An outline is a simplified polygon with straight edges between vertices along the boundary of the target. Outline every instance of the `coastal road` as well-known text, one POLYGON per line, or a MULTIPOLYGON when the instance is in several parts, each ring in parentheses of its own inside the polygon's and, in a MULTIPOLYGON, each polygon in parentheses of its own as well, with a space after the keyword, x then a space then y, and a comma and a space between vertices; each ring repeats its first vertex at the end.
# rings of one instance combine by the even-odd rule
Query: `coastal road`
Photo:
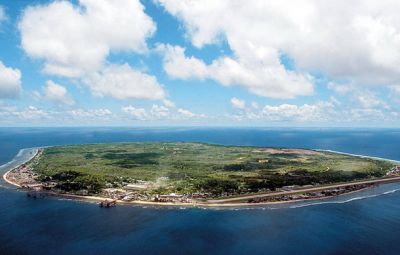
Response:
POLYGON ((331 185, 314 187, 310 188, 300 189, 288 191, 275 192, 250 195, 245 195, 241 196, 222 199, 207 200, 207 203, 214 204, 221 204, 226 203, 237 202, 250 199, 259 198, 273 197, 285 195, 289 195, 320 191, 330 189, 347 187, 347 186, 367 184, 373 184, 386 183, 400 181, 400 176, 398 177, 388 177, 379 179, 360 181, 352 182, 341 184, 335 184, 331 185))

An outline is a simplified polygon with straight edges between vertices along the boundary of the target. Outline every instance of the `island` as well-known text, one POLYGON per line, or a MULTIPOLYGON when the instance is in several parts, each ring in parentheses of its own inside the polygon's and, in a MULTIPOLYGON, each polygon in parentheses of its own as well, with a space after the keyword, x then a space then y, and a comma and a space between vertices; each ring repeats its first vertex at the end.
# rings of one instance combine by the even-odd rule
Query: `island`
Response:
POLYGON ((53 195, 101 200, 100 205, 110 206, 120 203, 138 203, 178 205, 230 206, 284 202, 327 198, 363 189, 381 183, 400 180, 400 167, 392 161, 329 151, 294 148, 265 148, 245 146, 228 146, 200 143, 174 142, 133 142, 121 143, 57 146, 38 149, 31 160, 13 169, 3 176, 7 181, 27 191, 29 196, 37 196, 53 195))

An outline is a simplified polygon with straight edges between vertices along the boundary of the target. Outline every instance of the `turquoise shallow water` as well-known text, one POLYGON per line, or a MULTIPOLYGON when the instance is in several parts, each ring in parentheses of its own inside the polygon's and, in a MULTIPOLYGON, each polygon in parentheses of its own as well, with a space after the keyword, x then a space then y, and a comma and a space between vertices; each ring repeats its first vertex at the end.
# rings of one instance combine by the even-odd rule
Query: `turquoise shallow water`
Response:
MULTIPOLYGON (((301 203, 250 208, 211 209, 199 208, 165 208, 133 206, 119 206, 110 210, 100 209, 96 204, 52 198, 34 200, 0 181, 0 254, 207 254, 400 254, 400 249, 397 240, 400 235, 400 183, 383 185, 361 192, 332 199, 310 203, 301 203)), ((17 129, 0 129, 0 165, 9 162, 22 148, 60 144, 126 141, 199 141, 223 144, 298 147, 328 149, 400 160, 400 130, 320 129, 175 129, 82 128, 66 129, 21 128, 17 129)))

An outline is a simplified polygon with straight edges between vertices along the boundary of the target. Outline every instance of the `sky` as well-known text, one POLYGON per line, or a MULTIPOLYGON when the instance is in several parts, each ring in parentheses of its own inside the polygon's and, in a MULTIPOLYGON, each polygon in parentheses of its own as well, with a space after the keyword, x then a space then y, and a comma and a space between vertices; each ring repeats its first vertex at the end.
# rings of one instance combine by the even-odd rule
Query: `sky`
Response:
POLYGON ((400 15, 400 2, 395 0, 340 0, 332 1, 310 0, 264 0, 75 0, 71 1, 53 0, 0 0, 0 126, 254 126, 335 127, 400 127, 400 15))

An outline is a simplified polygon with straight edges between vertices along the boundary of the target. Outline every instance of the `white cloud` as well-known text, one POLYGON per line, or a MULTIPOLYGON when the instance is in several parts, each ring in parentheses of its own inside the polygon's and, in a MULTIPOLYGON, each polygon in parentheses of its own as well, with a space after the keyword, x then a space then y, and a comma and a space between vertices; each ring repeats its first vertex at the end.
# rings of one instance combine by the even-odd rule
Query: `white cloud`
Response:
POLYGON ((0 98, 16 98, 20 94, 21 88, 21 73, 19 69, 7 67, 0 61, 0 98))
POLYGON ((50 80, 49 80, 43 88, 43 95, 42 95, 36 91, 35 90, 34 95, 40 99, 43 99, 48 100, 56 104, 61 105, 73 105, 75 102, 72 97, 68 92, 66 88, 65 87, 50 80))
POLYGON ((101 109, 92 109, 88 110, 80 109, 71 110, 67 112, 72 118, 80 120, 84 120, 100 118, 100 119, 105 120, 111 116, 113 114, 112 113, 109 109, 103 108, 99 108, 101 109))
POLYGON ((296 96, 309 95, 313 93, 312 77, 307 74, 302 74, 286 70, 279 60, 274 61, 274 56, 278 58, 279 52, 268 52, 268 50, 261 53, 261 56, 253 56, 223 57, 219 58, 213 61, 210 65, 206 65, 203 61, 194 57, 188 57, 184 55, 184 48, 177 46, 163 45, 158 47, 158 50, 163 52, 164 56, 163 64, 164 69, 171 78, 180 79, 211 79, 216 81, 225 86, 229 86, 238 85, 247 88, 250 92, 260 96, 279 98, 292 98, 296 96), (269 59, 269 61, 263 61, 263 58, 269 59))
POLYGON ((370 109, 372 108, 366 109, 361 109, 357 108, 355 109, 351 109, 348 114, 349 114, 348 118, 353 122, 358 122, 363 121, 367 122, 380 121, 390 121, 390 114, 389 116, 384 112, 380 109, 370 109))
POLYGON ((7 16, 6 14, 3 6, 0 6, 0 23, 6 20, 7 20, 7 16))
POLYGON ((391 93, 397 96, 400 96, 400 85, 394 85, 390 87, 391 93))
POLYGON ((147 110, 144 108, 136 107, 131 105, 120 108, 122 112, 125 113, 135 120, 145 120, 149 121, 166 120, 174 121, 178 120, 189 119, 203 119, 207 116, 203 114, 196 114, 186 109, 181 108, 175 109, 170 109, 165 106, 161 105, 153 104, 149 110, 147 110))
POLYGON ((170 112, 168 108, 164 106, 155 104, 153 104, 151 109, 150 112, 151 116, 156 119, 164 119, 170 115, 170 112))
POLYGON ((158 45, 156 50, 164 54, 164 69, 171 78, 178 79, 204 79, 208 77, 209 71, 207 67, 204 62, 194 57, 185 57, 185 49, 181 47, 162 44, 158 45))
POLYGON ((339 94, 345 94, 354 91, 355 87, 354 84, 343 83, 329 82, 327 85, 328 89, 329 89, 339 94))
MULTIPOLYGON (((370 108, 368 109, 378 108, 389 109, 390 107, 388 103, 381 99, 374 93, 368 89, 361 89, 351 83, 341 83, 329 82, 327 86, 329 89, 341 95, 348 94, 351 102, 355 102, 358 104, 354 107, 360 107, 365 109, 370 108)), ((330 98, 333 103, 340 105, 341 103, 335 97, 331 96, 330 98)), ((390 86, 393 93, 395 86, 390 86)))
POLYGON ((369 91, 363 91, 365 92, 360 92, 356 93, 355 97, 357 101, 362 108, 372 109, 373 108, 383 108, 388 109, 390 108, 388 104, 377 97, 376 95, 369 91))
POLYGON ((68 1, 55 1, 45 5, 39 5, 28 7, 23 13, 19 26, 22 40, 21 45, 25 52, 31 57, 45 60, 43 69, 46 73, 72 77, 77 77, 89 72, 96 71, 103 65, 106 58, 111 51, 128 51, 142 53, 147 50, 146 39, 155 32, 156 26, 150 17, 145 14, 143 5, 137 0, 121 0, 117 1, 97 0, 79 0, 77 6, 68 1))
POLYGON ((342 104, 336 97, 332 96, 330 96, 330 103, 331 101, 334 105, 339 106, 342 104))
POLYGON ((3 105, 0 102, 0 123, 10 125, 26 124, 33 125, 35 124, 40 125, 67 125, 65 124, 80 125, 84 124, 97 125, 100 123, 108 123, 113 120, 117 120, 117 118, 108 108, 90 109, 85 109, 59 110, 40 108, 34 106, 22 107, 3 105))
POLYGON ((258 103, 253 101, 251 104, 251 105, 254 109, 258 109, 259 107, 258 103))
POLYGON ((50 114, 46 111, 42 109, 40 109, 34 106, 29 106, 27 107, 22 109, 18 109, 15 107, 0 107, 0 113, 1 119, 0 117, 1 122, 10 121, 11 123, 15 123, 19 121, 30 121, 45 120, 50 118, 50 114))
POLYGON ((146 110, 143 108, 137 108, 133 106, 129 105, 129 106, 122 107, 121 110, 125 113, 129 114, 131 116, 135 119, 140 120, 146 120, 148 116, 146 110))
POLYGON ((230 101, 232 106, 232 107, 240 109, 245 109, 246 105, 245 101, 243 100, 241 100, 235 97, 233 97, 233 99, 232 97, 230 101))
POLYGON ((344 110, 340 108, 340 103, 336 98, 332 97, 327 101, 321 101, 301 105, 291 104, 266 105, 260 108, 256 102, 252 103, 251 107, 247 107, 237 108, 239 110, 231 117, 237 121, 246 121, 269 122, 280 122, 284 123, 299 122, 305 123, 328 122, 336 123, 335 122, 347 121, 343 115, 344 110))
POLYGON ((179 113, 185 117, 192 118, 196 116, 197 115, 188 110, 180 108, 179 110, 178 108, 178 113, 179 113))
POLYGON ((177 111, 178 114, 177 119, 197 119, 195 120, 206 119, 210 117, 205 114, 200 114, 194 113, 189 110, 181 108, 180 107, 177 111))
POLYGON ((244 121, 250 123, 267 123, 271 122, 282 123, 303 123, 307 125, 314 123, 337 124, 341 124, 353 126, 357 123, 379 124, 386 123, 396 123, 400 114, 399 110, 388 106, 384 101, 380 100, 373 94, 367 91, 361 97, 361 94, 354 95, 357 103, 353 105, 343 104, 334 97, 330 97, 329 101, 320 101, 313 103, 309 103, 301 105, 291 104, 266 105, 259 110, 255 108, 246 108, 245 111, 237 111, 237 113, 229 116, 236 121, 244 121))
POLYGON ((175 103, 173 101, 166 99, 164 99, 163 102, 164 105, 169 108, 174 108, 175 107, 175 103))
POLYGON ((146 99, 157 100, 165 98, 165 92, 154 76, 149 75, 136 70, 127 64, 121 65, 111 65, 98 72, 92 74, 84 79, 84 83, 88 86, 94 95, 102 97, 109 96, 118 99, 146 99))
POLYGON ((126 113, 127 114, 131 117, 136 120, 159 120, 168 119, 170 116, 170 110, 166 107, 161 105, 153 104, 150 110, 148 111, 144 108, 135 107, 131 105, 127 106, 121 108, 122 112, 126 113))
POLYGON ((321 102, 314 104, 305 104, 300 106, 288 104, 283 104, 275 106, 266 105, 262 110, 262 118, 273 121, 299 121, 303 122, 308 121, 323 121, 330 117, 328 113, 333 107, 332 103, 326 102, 321 102))
POLYGON ((22 39, 21 44, 26 53, 33 58, 44 59, 44 69, 45 73, 71 77, 76 77, 89 87, 94 95, 102 97, 112 97, 116 99, 151 99, 156 100, 164 98, 165 93, 155 77, 133 68, 127 64, 119 65, 110 64, 106 62, 107 56, 112 52, 125 51, 137 53, 147 53, 146 39, 154 34, 156 27, 154 22, 144 11, 144 7, 139 0, 121 0, 117 1, 99 0, 79 0, 77 4, 67 1, 55 1, 45 5, 32 6, 25 9, 19 24, 22 39))
POLYGON ((206 68, 216 72, 210 75, 210 70, 205 72, 203 64, 197 60, 186 57, 186 62, 182 57, 182 52, 176 49, 170 54, 180 61, 172 61, 170 57, 166 58, 166 70, 174 77, 212 78, 225 85, 236 84, 245 86, 251 91, 259 95, 285 98, 301 95, 308 95, 312 93, 308 72, 318 71, 335 80, 346 80, 357 85, 392 85, 400 79, 400 17, 400 1, 382 0, 378 2, 373 0, 335 1, 305 0, 294 1, 288 0, 268 0, 264 1, 252 0, 222 0, 218 1, 210 0, 199 1, 183 0, 156 0, 170 13, 183 21, 188 37, 194 46, 200 48, 208 44, 217 44, 222 41, 226 41, 232 51, 232 56, 221 56, 206 68), (281 65, 280 57, 282 53, 292 58, 298 71, 294 73, 287 70, 281 65), (170 68, 175 64, 196 63, 197 68, 186 67, 180 70, 184 73, 175 72, 177 68, 170 68))

